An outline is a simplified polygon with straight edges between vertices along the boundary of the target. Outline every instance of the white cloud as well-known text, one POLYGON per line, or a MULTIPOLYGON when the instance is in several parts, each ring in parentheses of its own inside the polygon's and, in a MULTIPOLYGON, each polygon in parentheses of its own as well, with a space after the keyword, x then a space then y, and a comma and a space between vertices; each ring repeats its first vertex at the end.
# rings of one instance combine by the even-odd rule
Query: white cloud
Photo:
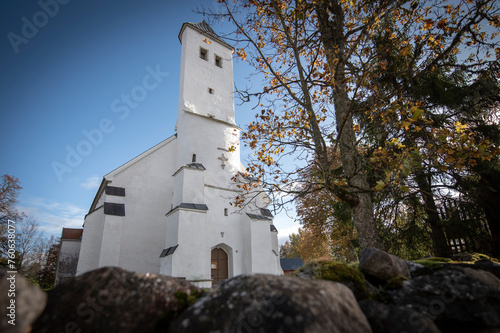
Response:
POLYGON ((79 185, 84 188, 89 190, 98 188, 101 182, 101 180, 100 178, 96 176, 92 176, 92 177, 87 178, 84 182, 79 185))
POLYGON ((60 236, 63 227, 74 228, 81 228, 87 211, 84 209, 70 203, 51 202, 41 198, 32 198, 27 200, 22 201, 17 207, 18 210, 24 212, 27 216, 32 216, 36 219, 40 226, 40 230, 44 232, 46 236, 54 235, 58 237, 60 236))

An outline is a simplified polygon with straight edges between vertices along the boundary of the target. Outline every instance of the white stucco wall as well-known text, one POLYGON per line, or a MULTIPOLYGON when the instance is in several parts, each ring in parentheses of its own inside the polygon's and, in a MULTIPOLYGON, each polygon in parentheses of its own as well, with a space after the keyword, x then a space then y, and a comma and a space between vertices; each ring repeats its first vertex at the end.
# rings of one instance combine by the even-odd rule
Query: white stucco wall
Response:
POLYGON ((194 211, 182 209, 175 213, 178 217, 178 230, 179 228, 178 239, 179 245, 172 257, 172 275, 178 277, 184 277, 188 280, 210 280, 210 275, 209 264, 210 258, 207 250, 206 237, 207 215, 204 211, 194 211))
POLYGON ((125 188, 125 197, 103 194, 99 201, 113 203, 125 203, 125 217, 105 215, 102 207, 91 213, 86 217, 82 239, 82 247, 78 267, 78 274, 104 266, 118 266, 128 270, 144 273, 159 273, 160 269, 159 256, 165 243, 165 214, 169 211, 172 200, 173 186, 173 180, 172 175, 175 171, 175 163, 176 153, 175 136, 173 136, 105 176, 109 186, 125 188))
POLYGON ((112 266, 120 266, 120 252, 122 240, 122 232, 123 226, 125 222, 125 217, 106 215, 105 217, 103 229, 102 234, 102 241, 100 254, 99 259, 99 267, 112 266))
POLYGON ((185 102, 192 106, 192 111, 205 115, 211 114, 217 118, 225 121, 234 123, 233 82, 232 50, 209 37, 188 26, 185 28, 181 37, 181 56, 180 79, 179 104, 179 111, 178 118, 182 114, 185 102), (204 48, 208 51, 207 60, 200 59, 200 48, 204 48), (215 55, 222 57, 222 68, 215 65, 215 55), (214 93, 210 94, 207 88, 212 88, 214 93))
POLYGON ((173 202, 173 208, 182 203, 205 203, 204 194, 204 170, 186 167, 182 167, 181 169, 176 172, 174 178, 175 189, 183 189, 178 191, 174 191, 173 202))
POLYGON ((87 215, 85 219, 82 238, 81 247, 76 274, 79 275, 99 267, 99 261, 101 250, 102 238, 104 223, 104 219, 105 219, 103 206, 99 206, 99 208, 87 215))
POLYGON ((206 169, 213 171, 205 175, 205 181, 209 184, 220 186, 227 186, 232 177, 236 172, 241 171, 239 136, 240 130, 237 128, 206 117, 198 116, 189 112, 184 112, 182 119, 178 121, 178 145, 183 148, 179 150, 179 164, 184 165, 192 162, 193 153, 196 155, 196 162, 203 164, 206 169), (221 158, 227 159, 224 163, 224 169, 222 169, 223 162, 221 158), (229 147, 234 147, 235 151, 229 151, 229 147), (225 170, 220 172, 215 173, 214 170, 225 170))
POLYGON ((62 239, 61 242, 56 272, 56 276, 55 285, 57 285, 61 282, 66 278, 71 278, 75 276, 77 268, 81 246, 81 240, 73 239, 62 239))
MULTIPOLYGON (((113 197, 112 202, 118 202, 122 198, 125 205, 125 214, 123 218, 119 256, 119 266, 132 271, 141 272, 159 273, 160 262, 159 257, 165 242, 165 214, 171 209, 173 181, 172 175, 175 171, 176 147, 174 136, 164 144, 126 168, 112 175, 111 185, 125 188, 126 193, 125 197, 113 197)), ((109 242, 117 247, 117 243, 111 237, 109 242)), ((113 216, 107 216, 107 218, 121 218, 113 216)))

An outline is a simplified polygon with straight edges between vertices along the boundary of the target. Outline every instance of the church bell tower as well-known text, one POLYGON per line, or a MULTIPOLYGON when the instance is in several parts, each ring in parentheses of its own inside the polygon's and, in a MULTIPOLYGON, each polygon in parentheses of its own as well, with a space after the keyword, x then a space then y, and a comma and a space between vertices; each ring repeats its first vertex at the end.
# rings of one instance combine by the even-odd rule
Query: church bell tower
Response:
POLYGON ((166 250, 180 244, 172 255, 168 255, 161 261, 161 272, 168 275, 184 277, 189 280, 200 281, 199 286, 211 286, 212 278, 210 263, 211 250, 214 246, 213 234, 220 238, 225 234, 220 223, 227 223, 229 206, 227 196, 235 194, 229 188, 233 185, 232 177, 242 170, 240 159, 239 140, 240 128, 235 124, 233 88, 233 75, 232 56, 235 49, 218 37, 206 22, 196 23, 184 23, 179 34, 181 45, 180 86, 176 128, 177 136, 177 164, 179 169, 174 175, 174 186, 172 208, 167 216, 166 250), (213 217, 223 212, 222 217, 213 217))
POLYGON ((184 23, 179 34, 179 39, 182 45, 181 54, 179 99, 176 129, 179 142, 179 150, 178 161, 183 164, 199 161, 208 169, 224 163, 228 165, 228 169, 240 169, 239 149, 228 154, 229 147, 237 148, 235 144, 239 141, 239 129, 235 123, 233 73, 232 56, 235 49, 218 37, 206 22, 197 23, 184 23))

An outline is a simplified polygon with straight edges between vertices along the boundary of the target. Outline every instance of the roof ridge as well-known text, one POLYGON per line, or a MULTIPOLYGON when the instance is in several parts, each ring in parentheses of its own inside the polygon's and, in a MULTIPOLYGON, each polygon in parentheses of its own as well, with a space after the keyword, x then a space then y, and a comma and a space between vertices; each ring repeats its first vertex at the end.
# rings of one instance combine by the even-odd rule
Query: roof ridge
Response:
POLYGON ((216 33, 215 32, 205 20, 201 20, 203 21, 197 23, 191 22, 184 22, 178 37, 182 43, 181 36, 185 26, 188 25, 202 33, 212 38, 218 42, 231 49, 234 50, 234 47, 229 44, 225 41, 216 33))

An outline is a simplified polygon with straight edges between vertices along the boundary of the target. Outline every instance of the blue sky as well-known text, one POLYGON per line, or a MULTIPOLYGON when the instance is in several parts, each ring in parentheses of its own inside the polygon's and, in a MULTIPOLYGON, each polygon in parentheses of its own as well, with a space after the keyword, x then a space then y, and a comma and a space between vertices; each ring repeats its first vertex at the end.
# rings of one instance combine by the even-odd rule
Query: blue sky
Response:
MULTIPOLYGON (((0 135, 0 174, 9 174, 19 178, 22 186, 18 209, 37 218, 47 236, 53 234, 59 236, 62 227, 80 227, 94 197, 96 189, 104 175, 173 134, 177 112, 180 54, 180 44, 177 36, 183 22, 200 22, 204 17, 192 11, 202 5, 209 9, 216 9, 217 1, 113 0, 4 1, 0 17, 1 46, 0 55, 1 126, 0 135), (112 103, 142 84, 143 78, 152 71, 161 73, 154 88, 125 115, 113 112, 112 103), (80 152, 78 159, 73 152, 80 152)), ((298 224, 281 213, 275 220, 282 244, 290 231, 296 230, 298 224)), ((235 61, 235 84, 244 85, 250 69, 247 63, 235 61)), ((254 117, 249 106, 236 106, 236 122, 243 127, 254 117)), ((230 29, 229 23, 225 22, 211 27, 217 32, 230 29)), ((242 158, 251 151, 243 150, 242 158)))

